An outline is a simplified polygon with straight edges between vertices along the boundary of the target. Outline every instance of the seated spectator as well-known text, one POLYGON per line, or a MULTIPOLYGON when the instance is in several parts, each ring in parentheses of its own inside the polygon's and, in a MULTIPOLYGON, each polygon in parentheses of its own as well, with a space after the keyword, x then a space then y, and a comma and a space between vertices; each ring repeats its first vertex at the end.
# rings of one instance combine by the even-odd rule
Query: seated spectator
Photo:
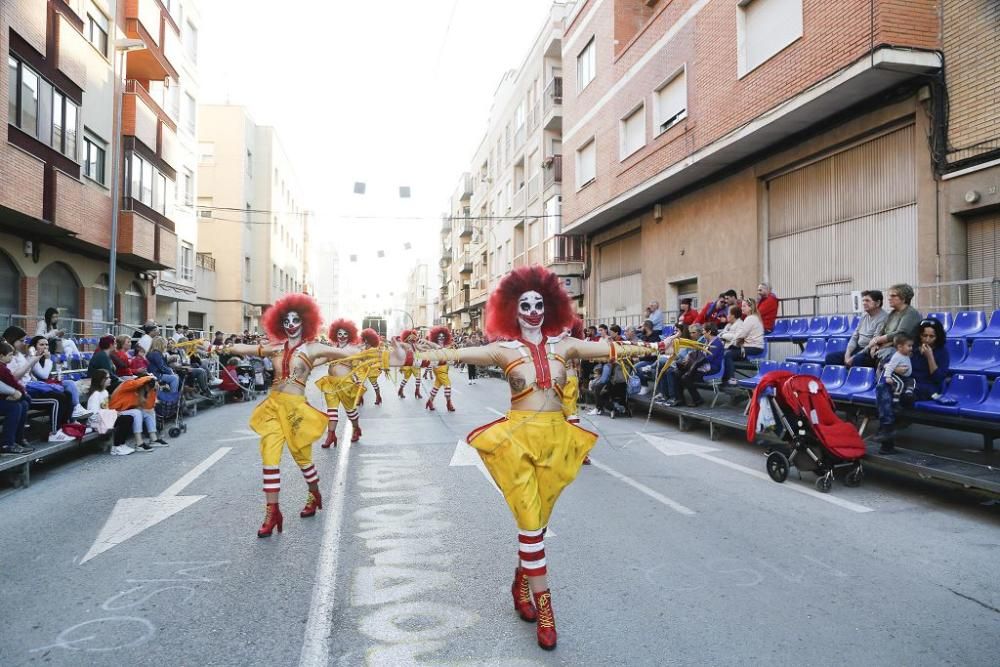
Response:
POLYGON ((33 378, 41 382, 61 387, 68 396, 71 404, 71 416, 75 419, 80 419, 88 416, 88 412, 80 403, 79 390, 74 380, 59 380, 54 372, 55 365, 49 352, 49 340, 39 334, 29 342, 31 353, 39 358, 36 364, 31 371, 33 378))
MULTIPOLYGON (((690 348, 685 347, 678 350, 676 356, 672 358, 671 362, 658 387, 659 393, 665 396, 669 405, 676 405, 680 400, 681 395, 679 386, 682 375, 690 369, 688 365, 693 354, 697 358, 698 354, 690 348)), ((681 325, 685 331, 680 337, 689 340, 698 340, 702 337, 703 331, 702 325, 696 323, 688 327, 681 325)))
POLYGON ((693 300, 690 298, 684 298, 680 300, 678 318, 677 316, 676 325, 684 324, 689 326, 695 322, 698 316, 698 311, 693 308, 693 300))
POLYGON ((763 350, 764 342, 764 331, 756 306, 756 300, 752 298, 745 298, 741 310, 743 318, 733 329, 722 335, 724 341, 731 343, 725 353, 724 360, 723 383, 736 386, 737 381, 734 375, 736 362, 745 360, 749 356, 760 354, 763 350))
POLYGON ((108 372, 110 379, 110 390, 113 392, 120 382, 120 379, 116 373, 115 368, 110 356, 110 349, 115 342, 115 338, 109 334, 100 338, 98 342, 98 349, 92 356, 88 365, 88 377, 92 380, 96 370, 102 369, 108 372))
POLYGON ((49 348, 52 353, 59 353, 69 355, 78 355, 79 352, 74 341, 67 336, 66 332, 58 327, 58 320, 59 312, 57 308, 50 307, 45 311, 43 320, 39 321, 36 331, 36 336, 42 336, 49 340, 49 348))
POLYGON ((148 452, 158 446, 165 446, 169 444, 158 434, 155 415, 156 389, 156 381, 153 376, 143 373, 137 377, 123 382, 119 388, 112 392, 109 402, 109 407, 121 413, 134 410, 138 411, 149 437, 148 441, 143 439, 141 429, 136 430, 137 451, 148 452))
POLYGON ((192 359, 192 356, 187 353, 185 347, 175 347, 174 351, 177 357, 176 366, 180 374, 186 374, 185 383, 188 386, 196 387, 199 393, 208 398, 213 398, 209 388, 207 370, 200 365, 200 360, 196 365, 192 359))
POLYGON ((769 284, 761 282, 758 286, 758 301, 757 305, 758 313, 764 329, 765 333, 769 333, 773 331, 779 308, 779 302, 777 298, 773 293, 769 284))
POLYGON ((651 301, 646 308, 646 317, 652 324, 652 328, 657 332, 662 331, 664 324, 664 315, 659 303, 656 301, 651 301))
POLYGON ((622 341, 622 330, 620 326, 616 324, 612 324, 608 329, 609 329, 608 337, 614 341, 622 341))
POLYGON ((148 356, 146 350, 142 347, 137 345, 134 351, 134 355, 129 360, 129 371, 130 375, 135 376, 149 372, 148 356))
POLYGON ((691 407, 699 407, 704 403, 697 386, 706 375, 717 373, 722 366, 724 355, 724 346, 722 341, 718 336, 718 329, 714 323, 709 322, 704 325, 704 337, 700 340, 708 346, 708 353, 697 350, 691 351, 680 363, 678 369, 678 380, 676 384, 676 392, 667 403, 668 407, 684 402, 684 395, 685 391, 690 395, 691 400, 685 404, 691 407))
POLYGON ((877 367, 877 360, 869 354, 868 348, 872 340, 883 327, 888 314, 882 309, 883 295, 880 290, 867 290, 862 292, 862 304, 864 312, 856 329, 849 340, 844 356, 841 358, 839 354, 833 353, 827 357, 826 364, 842 364, 848 367, 857 366, 877 367))
POLYGON ((624 336, 624 340, 630 343, 634 343, 638 341, 638 334, 636 328, 632 326, 628 326, 625 331, 624 336))
MULTIPOLYGON (((640 379, 642 387, 639 395, 644 395, 649 392, 648 381, 649 380, 643 370, 656 364, 657 355, 652 354, 641 358, 635 363, 635 371, 640 379)), ((652 320, 647 319, 643 323, 638 339, 644 342, 656 343, 660 341, 660 336, 654 329, 652 320)))
POLYGON ((175 331, 171 339, 175 343, 180 342, 186 339, 186 335, 187 327, 179 323, 174 326, 175 331))
POLYGON ((664 349, 668 350, 671 354, 663 354, 658 356, 653 377, 658 380, 655 387, 654 400, 663 400, 671 398, 672 394, 670 382, 668 378, 670 368, 674 365, 688 353, 691 348, 681 348, 675 356, 672 351, 674 342, 679 339, 690 340, 692 335, 687 325, 681 324, 676 327, 674 334, 663 339, 664 349), (665 365, 668 370, 663 370, 665 365))
POLYGON ((3 339, 14 348, 12 360, 6 365, 12 376, 24 387, 32 408, 48 409, 50 416, 49 442, 61 442, 76 439, 63 431, 61 427, 68 422, 72 414, 72 406, 69 397, 61 387, 30 379, 41 357, 34 353, 26 354, 25 333, 23 329, 13 326, 4 331, 3 339))
POLYGON ((214 347, 220 347, 224 345, 224 335, 222 331, 216 331, 213 338, 212 345, 214 347))
POLYGON ((608 325, 604 324, 600 324, 598 327, 598 340, 607 340, 609 337, 609 329, 608 325))
POLYGON ((737 330, 742 324, 742 307, 739 305, 727 306, 727 323, 720 331, 719 336, 724 340, 724 346, 728 349, 731 345, 730 339, 732 338, 729 334, 737 330))
POLYGON ((14 348, 4 340, 0 342, 0 416, 4 417, 0 437, 0 452, 7 454, 29 454, 34 450, 25 445, 25 430, 30 402, 25 388, 9 369, 8 365, 13 361, 14 348))
MULTIPOLYGON (((930 318, 918 322, 919 347, 910 357, 911 372, 910 377, 913 381, 913 401, 930 400, 937 399, 944 390, 944 383, 950 367, 950 358, 946 345, 946 336, 940 321, 930 318)), ((896 425, 896 414, 900 404, 893 402, 893 388, 887 382, 877 382, 875 389, 879 424, 878 431, 873 440, 881 442, 880 453, 889 455, 895 451, 896 425)))
POLYGON ((170 392, 177 392, 179 384, 179 378, 172 370, 166 358, 166 343, 164 338, 160 336, 156 336, 152 340, 149 352, 147 356, 148 368, 149 372, 161 383, 167 384, 170 392))
MULTIPOLYGON (((129 421, 132 428, 138 425, 137 435, 133 444, 140 442, 143 422, 141 412, 137 410, 126 411, 121 413, 109 407, 109 387, 110 377, 104 369, 98 369, 92 379, 88 397, 87 410, 92 413, 89 424, 96 431, 103 434, 117 427, 119 420, 125 419, 129 421)), ((113 445, 110 452, 113 455, 127 455, 135 452, 135 447, 125 443, 113 445)))
POLYGON ((115 373, 121 377, 132 375, 130 364, 131 358, 128 352, 131 341, 130 337, 126 335, 120 335, 115 338, 115 348, 109 352, 109 357, 115 369, 115 373))
POLYGON ((158 335, 158 326, 154 320, 149 320, 142 326, 142 334, 138 341, 137 346, 143 348, 148 353, 154 337, 158 335))
POLYGON ((595 406, 587 415, 594 416, 613 411, 615 401, 624 404, 626 397, 626 380, 620 364, 613 362, 607 362, 601 366, 600 376, 591 382, 590 388, 595 398, 595 406))
POLYGON ((876 359, 881 363, 887 361, 894 351, 892 343, 894 334, 898 332, 906 333, 912 337, 917 338, 917 328, 922 318, 921 314, 914 308, 910 304, 914 296, 914 289, 909 284, 897 284, 889 288, 888 295, 890 311, 877 335, 872 338, 867 349, 869 356, 876 359))

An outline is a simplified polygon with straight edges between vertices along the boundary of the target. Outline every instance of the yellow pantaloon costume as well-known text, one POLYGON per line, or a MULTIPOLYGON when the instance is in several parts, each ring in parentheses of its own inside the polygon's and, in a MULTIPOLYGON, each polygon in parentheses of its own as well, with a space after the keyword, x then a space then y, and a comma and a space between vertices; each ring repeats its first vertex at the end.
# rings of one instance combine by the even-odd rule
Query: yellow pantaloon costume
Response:
POLYGON ((571 375, 567 376, 566 383, 563 387, 561 396, 563 413, 566 418, 577 414, 578 409, 579 389, 579 377, 571 375))
POLYGON ((435 378, 434 385, 435 388, 446 387, 452 387, 449 374, 449 368, 447 364, 441 364, 433 368, 434 378, 435 378))
POLYGON ((279 466, 282 452, 282 444, 286 443, 290 453, 301 469, 312 464, 312 443, 326 431, 327 420, 325 415, 314 408, 308 403, 305 397, 272 390, 266 399, 257 406, 251 416, 250 427, 261 437, 260 448, 263 465, 270 468, 279 466))
POLYGON ((364 392, 364 387, 355 382, 353 373, 342 376, 327 375, 314 383, 323 393, 328 409, 336 409, 342 406, 348 411, 356 410, 359 399, 364 392))

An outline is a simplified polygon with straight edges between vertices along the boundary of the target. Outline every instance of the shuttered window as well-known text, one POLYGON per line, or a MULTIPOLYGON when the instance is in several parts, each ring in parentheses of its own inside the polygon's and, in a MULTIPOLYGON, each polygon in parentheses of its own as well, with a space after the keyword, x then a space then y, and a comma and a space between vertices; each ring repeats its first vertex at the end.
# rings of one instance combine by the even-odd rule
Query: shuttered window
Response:
POLYGON ((641 233, 636 233, 599 246, 599 262, 598 317, 603 320, 639 315, 642 311, 641 256, 641 233))
MULTIPOLYGON (((981 279, 996 279, 1000 274, 1000 254, 997 250, 997 244, 1000 239, 1000 213, 994 213, 968 222, 967 233, 968 278, 972 280, 981 279)), ((993 306, 992 284, 984 283, 977 285, 971 285, 969 291, 969 307, 990 310, 993 306)))

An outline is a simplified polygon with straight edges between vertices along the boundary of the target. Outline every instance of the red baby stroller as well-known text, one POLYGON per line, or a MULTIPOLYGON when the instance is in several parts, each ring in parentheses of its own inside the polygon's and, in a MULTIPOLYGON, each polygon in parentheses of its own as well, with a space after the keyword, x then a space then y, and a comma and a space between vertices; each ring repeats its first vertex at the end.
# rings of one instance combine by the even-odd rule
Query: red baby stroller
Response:
POLYGON ((774 481, 781 483, 787 479, 789 467, 793 465, 801 471, 813 471, 817 474, 816 488, 823 493, 830 492, 836 469, 850 468, 843 480, 846 486, 855 487, 861 484, 863 477, 863 468, 860 460, 866 450, 863 440, 853 426, 837 417, 833 403, 820 380, 814 376, 793 374, 785 371, 774 371, 763 376, 753 395, 747 426, 747 439, 752 442, 756 440, 758 419, 762 408, 760 399, 765 399, 774 415, 775 428, 782 444, 768 449, 767 472, 774 481))

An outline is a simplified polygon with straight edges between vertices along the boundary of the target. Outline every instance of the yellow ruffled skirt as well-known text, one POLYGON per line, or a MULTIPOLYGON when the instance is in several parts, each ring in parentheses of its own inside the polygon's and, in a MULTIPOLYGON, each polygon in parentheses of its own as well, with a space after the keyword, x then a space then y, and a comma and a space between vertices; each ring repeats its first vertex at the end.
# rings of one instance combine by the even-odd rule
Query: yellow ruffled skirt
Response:
POLYGON ((263 465, 267 467, 278 467, 282 452, 282 444, 286 443, 293 458, 300 467, 305 467, 312 463, 312 443, 326 431, 327 419, 325 415, 310 405, 304 397, 276 391, 272 391, 255 409, 251 416, 250 427, 261 437, 260 448, 263 465))

